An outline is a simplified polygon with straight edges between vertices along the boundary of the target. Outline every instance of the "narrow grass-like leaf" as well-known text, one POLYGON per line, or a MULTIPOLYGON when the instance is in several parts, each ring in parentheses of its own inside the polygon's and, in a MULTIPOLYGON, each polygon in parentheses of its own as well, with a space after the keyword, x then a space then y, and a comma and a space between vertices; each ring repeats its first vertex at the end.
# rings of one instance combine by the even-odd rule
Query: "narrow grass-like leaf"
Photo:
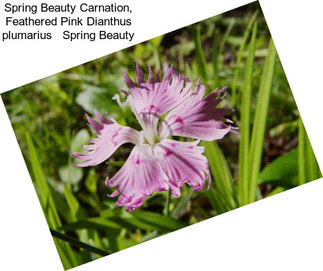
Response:
POLYGON ((306 176, 305 161, 306 157, 305 150, 305 131, 302 120, 300 119, 299 118, 298 137, 298 150, 299 148, 298 155, 298 173, 299 185, 304 184, 306 181, 306 176))
POLYGON ((215 31, 214 35, 213 33, 212 48, 212 60, 213 68, 214 84, 215 86, 219 86, 219 73, 220 67, 219 69, 220 63, 220 57, 219 42, 219 38, 217 32, 215 31))
POLYGON ((318 166, 313 150, 310 142, 308 136, 306 136, 305 146, 306 154, 306 159, 307 177, 307 182, 314 180, 320 177, 319 169, 318 166))
POLYGON ((91 218, 84 220, 77 221, 72 223, 66 224, 60 228, 61 230, 68 231, 73 231, 79 229, 107 229, 112 228, 117 229, 121 229, 122 227, 121 225, 108 218, 94 217, 95 218, 91 218))
POLYGON ((142 237, 140 242, 142 243, 146 241, 150 240, 159 236, 159 233, 156 231, 152 231, 152 232, 142 237))
POLYGON ((258 176, 261 164, 262 154, 264 142, 264 138, 267 118, 270 96, 271 89, 276 57, 276 52, 274 44, 271 38, 269 43, 268 54, 265 61, 264 66, 262 73, 256 108, 253 126, 249 156, 249 170, 250 174, 249 176, 250 180, 249 193, 249 203, 255 201, 257 192, 258 184, 258 176))
POLYGON ((269 193, 266 197, 266 198, 280 193, 284 191, 286 189, 282 187, 277 187, 269 193))
POLYGON ((70 189, 65 185, 64 188, 64 194, 69 207, 73 216, 76 217, 79 209, 79 203, 77 199, 75 197, 70 189))
POLYGON ((224 54, 224 47, 229 37, 236 22, 236 19, 234 18, 230 18, 230 21, 228 26, 224 34, 221 39, 219 47, 219 50, 221 54, 224 54))
MULTIPOLYGON (((35 147, 29 134, 27 132, 26 136, 26 140, 31 167, 34 178, 34 181, 38 191, 38 196, 45 215, 48 223, 50 227, 57 228, 62 225, 59 216, 49 187, 44 174, 41 167, 35 147)), ((68 245, 57 240, 54 240, 62 262, 65 269, 70 268, 79 264, 76 256, 68 245)))
POLYGON ((156 229, 163 231, 171 231, 176 230, 188 225, 188 224, 177 220, 173 218, 168 216, 168 217, 155 213, 146 211, 142 211, 138 210, 133 213, 134 217, 148 224, 152 225, 156 227, 156 229))
POLYGON ((217 214, 221 214, 231 210, 232 208, 227 205, 226 202, 226 201, 218 190, 214 188, 210 188, 206 193, 207 196, 213 209, 214 210, 215 210, 217 214))
POLYGON ((54 237, 60 239, 69 243, 74 246, 85 249, 94 253, 104 256, 108 255, 110 254, 106 251, 99 248, 97 248, 86 243, 80 241, 72 237, 52 229, 50 229, 51 233, 53 236, 54 237))
POLYGON ((222 66, 221 56, 224 52, 224 47, 232 30, 235 23, 235 19, 231 19, 228 27, 223 36, 222 37, 217 30, 219 29, 215 28, 213 36, 212 45, 212 60, 213 68, 214 84, 216 87, 220 86, 219 72, 222 66))
POLYGON ((71 212, 65 200, 59 193, 55 191, 51 191, 52 193, 53 201, 56 207, 59 214, 62 219, 66 221, 70 221, 73 219, 72 216, 71 212))
POLYGON ((132 230, 140 229, 150 231, 156 228, 150 224, 144 222, 139 220, 131 215, 131 217, 124 218, 118 217, 107 218, 103 217, 94 217, 83 220, 81 220, 71 223, 66 224, 61 227, 60 230, 67 231, 73 231, 81 229, 87 229, 108 230, 113 229, 117 230, 121 230, 123 228, 134 229, 132 230))
POLYGON ((299 122, 298 141, 299 147, 298 165, 299 169, 299 184, 303 184, 321 177, 321 173, 318 165, 310 142, 303 123, 300 117, 299 122))
POLYGON ((202 45, 201 36, 200 31, 201 33, 200 24, 196 24, 198 25, 193 26, 192 30, 195 46, 196 53, 199 67, 200 73, 203 80, 205 84, 205 82, 207 78, 207 73, 206 60, 202 45))
POLYGON ((241 94, 241 114, 240 131, 239 154, 239 168, 238 191, 240 207, 248 203, 248 193, 249 171, 248 169, 249 165, 249 152, 250 130, 250 122, 251 100, 252 85, 253 67, 256 45, 257 27, 257 23, 255 23, 252 31, 252 35, 251 40, 249 46, 249 51, 246 66, 244 78, 244 85, 243 90, 241 94))
POLYGON ((306 137, 305 140, 305 144, 306 158, 307 178, 307 182, 320 178, 322 175, 319 167, 313 150, 308 136, 305 129, 304 128, 306 137))
POLYGON ((236 102, 236 96, 238 81, 241 67, 241 63, 244 50, 253 24, 256 19, 257 15, 258 15, 258 11, 256 11, 252 16, 249 21, 247 26, 244 32, 242 42, 240 45, 237 55, 237 59, 236 62, 235 67, 232 84, 231 86, 232 90, 232 105, 234 106, 236 102))
POLYGON ((174 219, 177 219, 180 215, 184 208, 185 208, 194 192, 194 190, 193 189, 189 189, 185 197, 182 197, 178 204, 176 206, 171 215, 174 219))
POLYGON ((171 196, 171 191, 170 189, 167 191, 165 205, 164 207, 164 211, 163 211, 166 217, 167 216, 169 215, 170 204, 171 196))
POLYGON ((113 252, 116 252, 120 250, 118 239, 120 232, 120 230, 114 229, 110 229, 110 230, 105 232, 106 235, 109 241, 110 250, 113 252))
POLYGON ((146 223, 132 216, 133 217, 129 218, 116 219, 119 224, 126 228, 135 229, 147 230, 148 231, 154 230, 156 229, 152 224, 146 223))
POLYGON ((227 206, 229 206, 230 210, 236 208, 236 203, 234 199, 233 188, 233 180, 229 166, 221 150, 218 145, 215 141, 211 142, 205 142, 201 143, 205 146, 205 154, 208 159, 210 167, 210 170, 212 174, 216 188, 220 192, 224 199, 227 206))

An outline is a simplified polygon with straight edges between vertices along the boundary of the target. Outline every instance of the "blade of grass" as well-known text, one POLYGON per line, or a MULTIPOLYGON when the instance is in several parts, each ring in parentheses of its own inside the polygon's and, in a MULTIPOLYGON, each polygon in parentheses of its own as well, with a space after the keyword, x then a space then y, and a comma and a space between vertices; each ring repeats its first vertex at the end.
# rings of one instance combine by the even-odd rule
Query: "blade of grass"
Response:
POLYGON ((221 54, 223 53, 225 44, 232 30, 235 23, 235 19, 232 19, 223 36, 223 37, 220 38, 219 32, 217 28, 215 28, 213 36, 212 45, 212 59, 213 69, 214 83, 215 87, 220 86, 219 73, 220 70, 222 66, 221 59, 221 54))
POLYGON ((233 180, 229 166, 221 150, 218 145, 215 141, 213 142, 203 142, 205 149, 205 154, 208 159, 210 166, 210 170, 214 179, 214 182, 217 189, 221 194, 226 203, 230 210, 236 208, 236 203, 234 198, 233 189, 233 180))
POLYGON ((53 237, 54 237, 67 242, 72 245, 78 247, 92 252, 103 256, 109 255, 109 253, 107 251, 97 248, 86 243, 80 241, 72 237, 65 234, 59 232, 53 229, 50 229, 50 231, 53 237))
POLYGON ((220 57, 219 42, 218 33, 216 30, 218 29, 215 29, 213 36, 212 45, 212 60, 213 68, 214 84, 215 86, 219 86, 219 73, 220 67, 219 69, 220 63, 220 57))
POLYGON ((306 181, 305 158, 306 158, 305 151, 305 131, 302 120, 300 119, 299 118, 298 137, 298 171, 299 185, 304 184, 306 181))
POLYGON ((165 204, 164 208, 164 212, 165 216, 168 216, 169 215, 170 203, 171 195, 171 191, 170 188, 167 192, 165 204))
POLYGON ((234 18, 230 18, 230 22, 222 38, 221 39, 219 50, 222 54, 224 50, 224 47, 234 26, 236 22, 236 19, 234 18))
POLYGON ((238 82, 238 78, 240 73, 242 57, 245 47, 246 44, 253 24, 256 19, 257 15, 258 15, 258 11, 256 11, 252 16, 244 32, 242 42, 240 45, 237 56, 237 58, 234 73, 232 83, 232 87, 231 85, 232 91, 232 106, 234 106, 236 102, 236 95, 238 82))
POLYGON ((238 190, 238 195, 240 206, 242 206, 248 203, 248 187, 249 173, 248 169, 249 159, 250 123, 251 99, 252 86, 253 66, 256 47, 257 23, 255 23, 253 27, 251 40, 249 46, 249 51, 246 66, 244 78, 244 85, 242 93, 241 102, 241 115, 240 132, 239 155, 239 167, 238 190))
POLYGON ((79 209, 79 203, 78 201, 73 194, 68 185, 65 185, 64 188, 64 192, 65 198, 70 209, 71 213, 73 217, 73 219, 75 219, 77 218, 77 214, 79 209))
POLYGON ((63 225, 59 230, 64 231, 73 231, 81 229, 88 229, 105 230, 109 230, 113 229, 116 230, 120 230, 123 228, 127 228, 133 230, 140 229, 150 231, 156 229, 150 224, 148 224, 139 220, 134 217, 129 215, 130 217, 125 218, 115 217, 108 218, 104 217, 93 217, 63 225))
POLYGON ((178 204, 176 206, 171 215, 172 218, 178 219, 182 211, 186 206, 194 192, 194 190, 193 189, 189 189, 185 197, 182 197, 178 204))
POLYGON ((305 136, 305 141, 306 161, 306 168, 308 169, 307 172, 307 182, 314 180, 315 180, 321 177, 321 172, 319 167, 313 150, 308 136, 304 127, 306 138, 305 136))
MULTIPOLYGON (((70 216, 68 221, 66 222, 74 222, 78 220, 78 219, 82 217, 82 210, 84 216, 84 208, 83 211, 77 199, 74 195, 71 186, 67 185, 64 185, 64 194, 69 210, 70 216)), ((88 233, 87 229, 83 229, 81 230, 77 230, 76 233, 80 241, 85 241, 85 243, 88 239, 88 233)))
POLYGON ((298 142, 299 148, 298 162, 299 172, 299 184, 303 184, 321 177, 321 173, 318 165, 310 142, 303 123, 300 117, 299 121, 298 142))
POLYGON ((306 136, 306 142, 305 146, 306 154, 306 168, 308 169, 307 176, 307 182, 314 180, 320 177, 318 173, 319 171, 315 156, 309 140, 308 136, 306 136))
POLYGON ((250 183, 249 190, 249 203, 250 203, 256 200, 258 184, 258 176, 260 168, 263 148, 265 131, 271 90, 276 56, 276 52, 274 44, 271 38, 269 43, 268 54, 265 61, 261 79, 256 108, 253 126, 249 156, 250 183))
MULTIPOLYGON (((48 223, 50 227, 57 228, 61 226, 62 224, 55 206, 53 198, 51 194, 50 188, 47 182, 38 158, 37 152, 30 135, 26 132, 26 142, 28 150, 29 158, 34 179, 35 184, 38 190, 38 196, 44 213, 48 223)), ((69 246, 59 241, 54 241, 65 269, 70 268, 79 264, 75 254, 69 246)))
POLYGON ((159 230, 164 231, 171 231, 179 229, 188 225, 188 224, 177 220, 169 216, 166 216, 151 212, 138 210, 133 213, 134 217, 143 222, 154 226, 159 230))
POLYGON ((227 205, 225 200, 218 190, 212 187, 206 193, 207 196, 213 209, 215 210, 217 214, 221 214, 231 210, 233 208, 228 208, 228 205, 227 205))
POLYGON ((267 198, 280 193, 284 191, 285 189, 282 187, 277 187, 269 193, 266 197, 267 198))
POLYGON ((204 52, 202 46, 201 36, 200 32, 201 32, 200 24, 196 24, 198 25, 193 26, 192 30, 195 46, 196 53, 199 67, 200 73, 204 84, 207 79, 207 73, 206 60, 204 52))
POLYGON ((60 230, 69 231, 73 231, 77 229, 122 229, 122 225, 118 224, 120 223, 115 222, 111 219, 98 217, 94 217, 74 222, 67 224, 66 224, 60 228, 60 230))
POLYGON ((140 243, 142 243, 146 241, 150 240, 159 236, 159 233, 156 231, 152 231, 152 232, 146 235, 141 238, 140 243))

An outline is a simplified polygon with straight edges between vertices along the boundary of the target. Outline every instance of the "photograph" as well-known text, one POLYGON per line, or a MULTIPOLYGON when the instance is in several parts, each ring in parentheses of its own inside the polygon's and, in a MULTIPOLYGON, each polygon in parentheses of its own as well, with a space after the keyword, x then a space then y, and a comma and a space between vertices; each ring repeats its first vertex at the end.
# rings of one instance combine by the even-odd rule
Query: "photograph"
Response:
POLYGON ((317 179, 322 176, 274 43, 259 3, 254 2, 174 31, 6 92, 1 94, 56 248, 65 270, 72 268, 241 207, 317 179))

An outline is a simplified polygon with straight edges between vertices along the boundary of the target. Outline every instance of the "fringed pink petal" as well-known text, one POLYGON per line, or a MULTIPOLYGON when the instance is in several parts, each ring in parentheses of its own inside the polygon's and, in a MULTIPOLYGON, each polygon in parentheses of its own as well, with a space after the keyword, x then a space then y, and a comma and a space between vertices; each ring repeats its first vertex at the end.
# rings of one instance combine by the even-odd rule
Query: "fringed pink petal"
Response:
POLYGON ((116 191, 110 196, 119 196, 116 204, 119 206, 125 206, 127 210, 133 210, 137 208, 142 204, 146 197, 157 191, 165 191, 169 189, 169 187, 166 181, 167 177, 163 171, 162 167, 159 161, 155 156, 153 152, 153 147, 143 144, 135 146, 127 160, 123 166, 111 179, 107 178, 106 181, 106 185, 110 187, 118 187, 116 191))
POLYGON ((204 187, 206 179, 208 179, 210 185, 211 179, 209 173, 209 167, 207 159, 203 154, 204 150, 204 147, 198 146, 199 141, 191 142, 181 142, 173 140, 163 139, 156 147, 156 153, 158 153, 162 167, 167 177, 167 181, 174 197, 180 197, 180 191, 185 183, 186 183, 196 190, 201 191, 204 187))
POLYGON ((205 88, 202 84, 198 83, 192 95, 183 103, 169 112, 169 113, 159 128, 159 132, 162 138, 169 136, 182 136, 205 140, 211 141, 220 139, 226 135, 232 128, 230 124, 226 121, 225 116, 231 113, 232 109, 216 108, 216 106, 223 100, 224 96, 217 97, 226 90, 222 89, 218 91, 214 91, 204 98, 205 88))
POLYGON ((82 146, 89 152, 82 154, 84 153, 73 153, 74 157, 81 160, 81 163, 74 164, 79 167, 84 167, 97 165, 101 163, 110 157, 115 151, 119 146, 125 143, 131 143, 136 144, 140 141, 140 136, 139 132, 129 127, 122 126, 120 125, 112 119, 107 119, 102 116, 99 112, 95 111, 95 114, 99 122, 95 121, 90 116, 86 116, 90 127, 92 127, 97 133, 97 137, 89 141, 93 144, 82 146))
MULTIPOLYGON (((192 91, 191 88, 192 83, 184 76, 180 74, 177 75, 172 67, 164 66, 164 75, 161 81, 159 72, 154 73, 150 67, 148 67, 149 72, 147 81, 145 81, 143 73, 139 65, 137 63, 136 75, 137 83, 133 82, 127 74, 123 73, 124 80, 126 85, 129 89, 129 96, 133 109, 136 113, 136 117, 140 118, 139 122, 145 126, 145 120, 143 119, 145 115, 149 114, 153 115, 153 117, 158 119, 161 115, 175 107, 186 99, 192 91)), ((158 122, 155 120, 154 124, 158 122)))
POLYGON ((136 64, 136 75, 137 83, 140 84, 145 82, 144 77, 144 75, 140 66, 138 62, 136 64))

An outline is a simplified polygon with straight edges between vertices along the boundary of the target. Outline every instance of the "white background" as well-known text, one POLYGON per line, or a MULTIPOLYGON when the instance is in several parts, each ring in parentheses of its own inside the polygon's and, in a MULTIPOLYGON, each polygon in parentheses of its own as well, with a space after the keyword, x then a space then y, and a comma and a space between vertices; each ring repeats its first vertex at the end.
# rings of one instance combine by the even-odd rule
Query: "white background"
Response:
MULTIPOLYGON (((318 180, 275 196, 194 225, 159 238, 78 267, 74 270, 253 270, 323 270, 323 180, 318 180)), ((250 1, 235 0, 186 2, 166 0, 160 1, 137 0, 132 2, 134 11, 133 18, 135 22, 133 29, 136 33, 134 42, 108 42, 67 44, 66 42, 10 43, 0 43, 0 88, 2 92, 82 63, 161 34, 237 7, 250 1)), ((0 206, 1 210, 0 239, 0 270, 63 270, 23 159, 2 102, 0 102, 0 206)), ((322 84, 323 42, 322 29, 323 25, 321 1, 273 0, 261 0, 261 4, 279 54, 321 168, 323 164, 323 133, 321 117, 323 113, 322 98, 322 84)), ((0 3, 0 18, 3 18, 3 4, 0 3)))

